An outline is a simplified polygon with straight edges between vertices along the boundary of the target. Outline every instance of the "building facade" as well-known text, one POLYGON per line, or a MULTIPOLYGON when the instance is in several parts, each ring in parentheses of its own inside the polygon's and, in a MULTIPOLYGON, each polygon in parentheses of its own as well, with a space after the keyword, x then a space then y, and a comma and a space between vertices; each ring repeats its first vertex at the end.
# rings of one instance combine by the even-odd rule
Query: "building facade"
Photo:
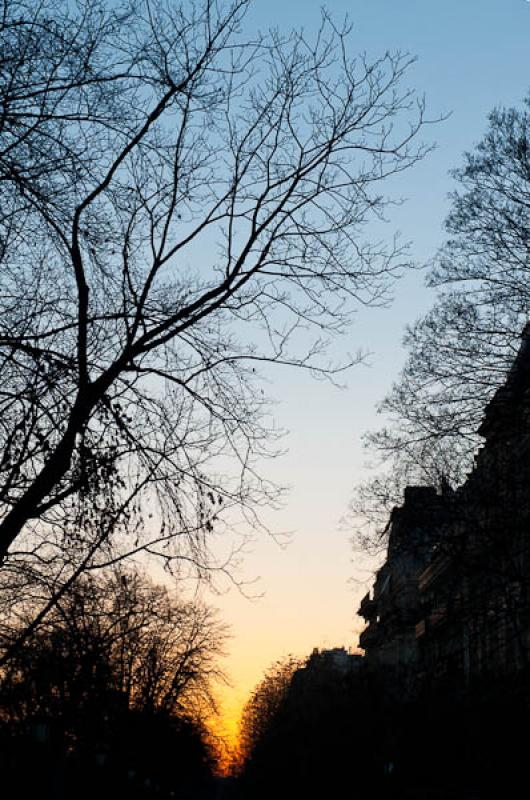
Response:
POLYGON ((486 408, 479 433, 484 439, 471 473, 460 488, 406 487, 403 505, 394 509, 389 517, 387 559, 377 574, 372 591, 363 598, 358 612, 368 623, 359 640, 368 662, 393 668, 425 680, 451 679, 468 682, 477 678, 513 673, 528 666, 530 647, 530 325, 523 331, 521 347, 504 385, 498 389, 486 408))

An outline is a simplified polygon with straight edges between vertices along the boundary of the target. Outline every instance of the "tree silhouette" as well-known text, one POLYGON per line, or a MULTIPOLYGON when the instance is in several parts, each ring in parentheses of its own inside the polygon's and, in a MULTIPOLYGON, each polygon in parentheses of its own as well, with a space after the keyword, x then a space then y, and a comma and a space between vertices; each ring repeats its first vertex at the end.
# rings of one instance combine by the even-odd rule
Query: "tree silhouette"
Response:
POLYGON ((361 667, 359 656, 346 658, 346 665, 338 665, 332 656, 334 651, 315 652, 311 657, 293 664, 291 660, 273 665, 251 697, 242 715, 243 759, 240 771, 240 797, 268 798, 279 786, 286 797, 297 793, 310 798, 321 797, 324 792, 333 793, 355 780, 351 796, 362 796, 370 790, 383 797, 381 780, 387 752, 384 685, 379 678, 361 667))
POLYGON ((255 756, 255 751, 266 744, 268 737, 273 734, 275 728, 277 716, 281 711, 291 684, 294 673, 301 665, 300 660, 290 656, 272 664, 261 681, 252 693, 243 710, 241 718, 239 736, 239 747, 241 763, 249 763, 255 756))
MULTIPOLYGON (((109 573, 80 579, 61 600, 16 656, 9 660, 4 668, 2 686, 9 696, 19 696, 33 708, 52 716, 63 714, 66 701, 76 711, 86 702, 98 705, 102 693, 117 694, 127 706, 173 712, 181 708, 189 712, 213 705, 211 683, 223 679, 217 663, 227 632, 212 609, 202 603, 183 600, 163 586, 157 585, 140 573, 130 570, 116 570, 109 573), (39 687, 34 683, 36 673, 45 683, 39 687)), ((1 639, 2 649, 7 649, 28 626, 27 620, 34 616, 30 601, 22 612, 18 605, 16 614, 2 617, 1 639)), ((18 712, 13 710, 14 718, 28 714, 25 704, 18 712)))
POLYGON ((142 550, 163 560, 168 569, 193 571, 201 579, 228 567, 230 554, 215 559, 209 541, 236 523, 238 509, 252 525, 261 504, 274 501, 278 491, 256 472, 256 459, 274 451, 275 434, 256 369, 264 362, 302 367, 330 377, 347 364, 333 365, 323 355, 326 337, 343 331, 357 304, 384 303, 391 280, 407 261, 399 249, 363 244, 363 225, 386 206, 380 185, 386 177, 412 166, 426 150, 413 142, 423 122, 423 105, 399 85, 412 59, 398 54, 370 61, 348 56, 349 32, 326 17, 313 43, 302 33, 245 36, 241 29, 249 0, 224 5, 205 0, 190 4, 143 2, 122 7, 93 0, 80 4, 7 0, 0 24, 2 35, 0 178, 2 182, 0 310, 0 555, 6 582, 56 579, 58 599, 85 569, 99 568, 142 550))
MULTIPOLYGON (((223 677, 217 663, 226 633, 209 607, 184 601, 136 572, 123 570, 79 581, 59 602, 43 624, 8 661, 0 676, 0 727, 13 738, 12 760, 19 759, 27 746, 35 748, 35 739, 43 739, 37 757, 50 756, 50 766, 42 765, 44 775, 53 774, 54 765, 77 790, 91 794, 101 783, 112 796, 111 785, 120 791, 127 782, 143 788, 146 781, 173 789, 200 791, 200 785, 211 777, 212 756, 208 748, 205 724, 213 707, 212 686, 223 677)), ((18 631, 4 627, 3 636, 17 637, 18 631)), ((17 628, 26 631, 27 622, 19 618, 17 628)))
POLYGON ((459 188, 452 194, 452 207, 446 222, 448 238, 430 269, 426 283, 439 291, 433 308, 408 329, 404 341, 408 354, 403 372, 379 407, 390 423, 367 436, 367 447, 385 463, 387 467, 356 490, 352 506, 353 514, 374 521, 380 531, 392 506, 400 504, 404 486, 411 483, 439 485, 445 481, 454 487, 465 479, 481 441, 478 432, 485 406, 505 380, 517 354, 521 332, 530 318, 529 268, 530 258, 530 100, 520 108, 498 108, 490 113, 488 131, 473 152, 465 153, 463 166, 452 172, 459 188))

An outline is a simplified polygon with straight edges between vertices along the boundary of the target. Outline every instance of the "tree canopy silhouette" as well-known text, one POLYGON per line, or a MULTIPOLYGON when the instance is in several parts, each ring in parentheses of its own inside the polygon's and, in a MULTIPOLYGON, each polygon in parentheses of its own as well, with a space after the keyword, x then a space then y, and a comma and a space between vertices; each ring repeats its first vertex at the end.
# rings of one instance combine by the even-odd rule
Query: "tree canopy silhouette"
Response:
POLYGON ((489 116, 489 129, 474 150, 465 154, 463 165, 452 173, 457 183, 446 225, 448 237, 430 269, 426 282, 439 292, 432 309, 408 329, 404 341, 408 354, 403 372, 379 407, 390 423, 367 436, 368 447, 386 462, 387 468, 358 489, 353 504, 354 512, 376 522, 380 530, 390 507, 400 502, 404 485, 408 483, 460 484, 471 467, 480 438, 477 433, 485 406, 497 388, 502 385, 518 351, 521 333, 530 317, 530 102, 528 98, 521 108, 496 108, 489 116))
POLYGON ((263 746, 269 736, 273 734, 277 718, 287 697, 295 671, 301 666, 302 660, 290 656, 272 664, 260 682, 253 691, 243 710, 240 723, 239 738, 239 747, 241 763, 250 762, 255 755, 256 750, 263 746))
POLYGON ((60 775, 77 797, 116 796, 127 787, 139 797, 150 797, 149 784, 170 797, 170 790, 178 790, 181 796, 201 796, 202 786, 211 779, 214 758, 206 726, 215 704, 212 694, 215 682, 223 679, 218 662, 227 633, 211 609, 197 602, 184 601, 164 587, 155 584, 137 571, 124 569, 77 580, 31 636, 25 635, 35 614, 28 601, 23 617, 18 606, 16 619, 3 618, 1 633, 3 646, 24 633, 23 645, 18 647, 0 671, 0 749, 7 759, 5 781, 15 778, 19 792, 44 790, 44 796, 56 797, 52 783, 60 775), (29 759, 34 767, 25 775, 18 764, 29 759))
MULTIPOLYGON (((8 716, 13 722, 29 715, 42 713, 51 718, 67 717, 69 707, 74 719, 86 704, 99 713, 99 707, 117 696, 125 707, 189 714, 207 711, 213 706, 212 683, 223 679, 218 663, 227 632, 211 608, 198 602, 186 601, 136 571, 122 569, 78 580, 49 613, 45 620, 3 668, 0 692, 4 717, 8 716)), ((0 639, 3 651, 25 631, 34 617, 33 605, 40 606, 40 598, 26 601, 23 611, 17 603, 15 615, 5 609, 1 620, 0 639)))
POLYGON ((163 560, 169 570, 187 569, 203 579, 229 562, 231 553, 216 560, 210 546, 212 534, 225 532, 243 514, 247 525, 258 524, 257 509, 276 498, 278 491, 256 471, 259 457, 274 454, 275 433, 257 369, 264 362, 296 366, 330 376, 347 364, 332 364, 323 356, 327 337, 344 331, 357 305, 383 303, 394 275, 407 261, 399 248, 364 242, 364 224, 386 206, 380 186, 387 177, 412 166, 426 151, 414 141, 424 121, 423 104, 400 83, 412 59, 398 53, 370 61, 349 56, 351 33, 325 16, 313 42, 300 32, 251 36, 242 27, 249 0, 107 4, 99 0, 71 4, 7 0, 1 20, 0 233, 0 558, 6 578, 14 587, 55 576, 58 596, 81 574, 143 551, 163 560))

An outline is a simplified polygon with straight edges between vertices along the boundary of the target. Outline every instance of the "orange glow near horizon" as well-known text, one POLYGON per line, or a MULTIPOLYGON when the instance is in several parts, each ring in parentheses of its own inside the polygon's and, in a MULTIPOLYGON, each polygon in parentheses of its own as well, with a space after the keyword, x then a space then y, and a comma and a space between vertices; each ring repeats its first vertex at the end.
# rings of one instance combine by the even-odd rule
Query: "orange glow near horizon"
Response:
POLYGON ((303 659, 316 647, 322 649, 344 646, 347 650, 355 648, 364 622, 355 614, 372 578, 374 564, 353 564, 350 533, 339 526, 339 520, 347 508, 352 488, 352 469, 362 458, 359 430, 366 422, 363 414, 350 417, 350 429, 345 423, 352 402, 348 392, 338 392, 328 385, 314 382, 309 376, 297 374, 277 413, 279 424, 291 430, 288 440, 290 452, 273 462, 274 478, 278 483, 292 486, 285 508, 267 515, 264 521, 269 529, 293 532, 289 543, 285 548, 266 535, 257 538, 238 578, 244 581, 259 578, 251 587, 256 599, 248 599, 233 587, 213 600, 231 633, 221 665, 230 685, 218 687, 220 718, 211 725, 214 735, 224 740, 229 756, 222 756, 222 762, 237 756, 239 725, 242 709, 272 663, 291 655, 303 659), (353 444, 344 448, 345 439, 353 444), (322 415, 325 408, 325 425, 322 415))
MULTIPOLYGON (((255 591, 264 593, 262 600, 247 601, 234 590, 213 599, 233 633, 223 665, 232 686, 219 689, 221 716, 215 727, 230 745, 237 748, 238 726, 242 707, 271 664, 291 654, 304 658, 315 648, 355 647, 364 622, 355 613, 373 578, 373 564, 361 563, 348 542, 353 532, 340 527, 356 483, 370 476, 370 466, 362 441, 363 434, 382 425, 375 410, 404 365, 403 335, 406 327, 432 307, 434 291, 425 286, 423 271, 411 270, 397 285, 392 308, 359 308, 352 330, 334 344, 330 359, 339 362, 358 350, 371 353, 365 365, 357 366, 340 378, 349 384, 346 391, 337 391, 326 382, 312 380, 308 372, 264 367, 270 396, 279 402, 273 409, 277 426, 290 432, 282 444, 289 452, 265 466, 266 477, 291 489, 284 508, 264 520, 271 530, 293 532, 293 542, 283 550, 265 536, 258 538, 253 552, 246 559, 242 580, 263 576, 255 591)), ((432 116, 452 111, 447 120, 425 132, 426 142, 441 145, 411 172, 393 178, 388 187, 390 195, 407 199, 388 210, 389 226, 369 223, 362 236, 368 241, 390 241, 394 231, 401 230, 401 242, 411 242, 410 258, 419 265, 431 260, 444 240, 443 221, 449 208, 448 195, 454 187, 449 171, 461 164, 462 153, 484 135, 489 111, 498 104, 518 105, 527 92, 529 3, 511 3, 508 14, 504 4, 486 0, 482 4, 468 3, 357 3, 354 10, 346 0, 333 0, 333 13, 352 12, 358 50, 372 52, 401 49, 419 56, 412 75, 417 88, 425 92, 432 116), (447 55, 447 42, 451 42, 451 59, 447 55)), ((319 24, 321 0, 294 0, 289 5, 275 0, 260 0, 251 6, 249 19, 263 28, 280 19, 284 27, 319 24)))
MULTIPOLYGON (((242 710, 255 688, 273 663, 290 655, 304 659, 316 647, 323 649, 340 646, 353 650, 356 646, 359 632, 364 626, 362 620, 355 618, 358 601, 365 588, 359 586, 353 592, 344 575, 344 580, 336 581, 331 574, 328 581, 321 576, 319 591, 304 589, 305 581, 297 581, 297 595, 293 602, 292 584, 289 580, 286 594, 274 579, 267 581, 271 589, 262 599, 252 602, 239 595, 224 598, 223 615, 232 627, 233 637, 228 646, 229 654, 222 663, 230 683, 217 689, 220 716, 211 723, 214 736, 223 742, 219 750, 219 772, 225 775, 237 760, 239 749, 239 728, 242 710)), ((293 549, 285 558, 296 561, 299 548, 293 544, 293 549)), ((349 571, 352 566, 345 560, 344 568, 349 571)), ((314 587, 314 581, 308 579, 307 584, 314 587)))

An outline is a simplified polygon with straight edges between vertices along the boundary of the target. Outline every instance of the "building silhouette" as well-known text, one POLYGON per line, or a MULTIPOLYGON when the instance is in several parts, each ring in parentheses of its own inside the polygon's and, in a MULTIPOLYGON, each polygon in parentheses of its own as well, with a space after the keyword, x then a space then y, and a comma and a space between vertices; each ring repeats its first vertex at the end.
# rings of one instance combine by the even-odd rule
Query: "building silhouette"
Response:
POLYGON ((530 323, 523 331, 520 349, 504 385, 496 391, 486 408, 478 433, 484 438, 472 470, 464 484, 455 490, 448 487, 410 486, 405 489, 403 506, 393 509, 388 524, 387 559, 377 573, 373 589, 363 598, 358 612, 368 623, 359 640, 368 663, 392 668, 418 682, 451 680, 467 684, 489 676, 512 675, 528 666, 530 632, 530 323))

